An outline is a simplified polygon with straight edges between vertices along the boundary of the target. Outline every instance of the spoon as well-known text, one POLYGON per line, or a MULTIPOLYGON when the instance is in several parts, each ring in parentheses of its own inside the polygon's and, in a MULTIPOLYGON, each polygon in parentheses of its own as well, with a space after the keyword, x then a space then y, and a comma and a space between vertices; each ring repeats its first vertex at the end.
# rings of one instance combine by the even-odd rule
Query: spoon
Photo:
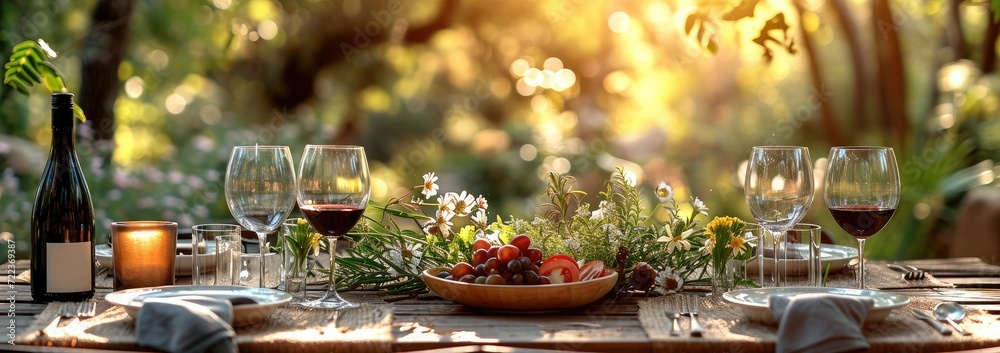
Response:
POLYGON ((960 321, 965 317, 966 313, 964 308, 958 304, 953 302, 943 302, 936 305, 933 311, 933 316, 940 321, 947 321, 960 335, 969 335, 970 333, 961 328, 955 321, 960 321))

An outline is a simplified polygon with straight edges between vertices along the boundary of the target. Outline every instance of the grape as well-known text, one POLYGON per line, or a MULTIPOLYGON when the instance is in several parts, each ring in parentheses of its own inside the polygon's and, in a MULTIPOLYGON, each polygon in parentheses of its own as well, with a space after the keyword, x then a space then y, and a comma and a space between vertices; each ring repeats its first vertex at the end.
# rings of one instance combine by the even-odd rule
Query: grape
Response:
POLYGON ((488 257, 497 257, 500 247, 493 245, 495 246, 491 246, 488 250, 488 257))
POLYGON ((477 278, 476 276, 475 283, 478 284, 486 284, 487 277, 485 276, 478 276, 477 278))
POLYGON ((454 280, 454 277, 450 275, 447 276, 443 278, 446 280, 454 280))
POLYGON ((520 264, 522 269, 527 268, 532 264, 528 257, 523 257, 523 256, 518 259, 518 261, 520 264))
POLYGON ((476 266, 477 265, 485 263, 485 261, 489 258, 488 251, 485 249, 479 249, 474 252, 472 265, 476 266))
POLYGON ((539 271, 539 267, 536 264, 532 263, 525 267, 522 267, 522 271, 533 271, 537 273, 539 271))
POLYGON ((522 271, 522 275, 524 279, 524 284, 531 285, 535 285, 539 283, 539 277, 536 271, 526 270, 522 271))
POLYGON ((487 274, 499 274, 505 272, 506 268, 502 266, 499 260, 495 258, 489 258, 485 263, 485 269, 487 274))
POLYGON ((551 280, 546 276, 540 276, 539 279, 539 284, 545 285, 546 284, 551 284, 551 280))
POLYGON ((481 239, 477 239, 474 243, 474 250, 481 250, 479 249, 488 250, 491 246, 491 244, 485 239, 479 238, 481 239))
POLYGON ((525 252, 531 244, 531 239, 526 235, 522 234, 514 237, 509 243, 509 245, 513 245, 517 247, 521 252, 525 252))
POLYGON ((476 276, 472 274, 468 274, 463 276, 459 279, 460 282, 469 283, 474 283, 475 281, 476 276))
POLYGON ((538 263, 542 260, 543 256, 543 254, 541 250, 537 248, 528 248, 524 255, 528 257, 532 263, 538 263))
POLYGON ((509 273, 513 273, 515 274, 520 273, 522 269, 521 262, 519 261, 509 261, 507 265, 507 270, 509 273))
POLYGON ((503 246, 498 250, 497 257, 503 265, 507 263, 520 257, 520 250, 515 246, 509 244, 503 246))
POLYGON ((441 278, 445 278, 452 275, 449 271, 440 271, 436 276, 436 277, 441 278))
POLYGON ((500 276, 504 278, 505 280, 509 282, 511 279, 513 275, 512 273, 508 272, 501 274, 500 276))
POLYGON ((479 264, 475 266, 474 274, 478 276, 485 276, 487 273, 485 264, 479 264))
POLYGON ((499 275, 489 275, 486 280, 486 284, 495 285, 503 285, 507 284, 507 282, 504 278, 499 275))
POLYGON ((515 275, 512 275, 511 281, 510 283, 514 285, 520 285, 524 284, 524 277, 520 274, 514 274, 515 275))
POLYGON ((469 264, 465 262, 460 262, 453 267, 451 272, 453 277, 461 279, 466 275, 473 274, 474 268, 469 264))

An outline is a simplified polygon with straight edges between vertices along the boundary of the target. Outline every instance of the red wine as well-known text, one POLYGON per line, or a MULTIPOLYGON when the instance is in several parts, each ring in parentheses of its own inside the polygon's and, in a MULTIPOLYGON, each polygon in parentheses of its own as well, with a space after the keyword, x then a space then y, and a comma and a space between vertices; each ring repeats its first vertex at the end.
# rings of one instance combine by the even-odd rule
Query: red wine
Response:
POLYGON ((323 205, 313 205, 300 207, 305 217, 313 228, 322 235, 332 237, 338 237, 347 233, 359 220, 364 213, 365 209, 348 206, 332 204, 327 204, 323 205))
POLYGON ((82 301, 93 297, 95 280, 95 219, 89 190, 80 165, 75 148, 74 133, 73 95, 68 93, 54 93, 52 97, 52 143, 50 153, 36 194, 31 219, 31 298, 41 302, 64 301, 82 301))
POLYGON ((891 208, 882 206, 860 205, 844 206, 830 207, 829 210, 835 221, 848 233, 856 238, 865 239, 875 234, 883 228, 891 218, 896 208, 891 208))

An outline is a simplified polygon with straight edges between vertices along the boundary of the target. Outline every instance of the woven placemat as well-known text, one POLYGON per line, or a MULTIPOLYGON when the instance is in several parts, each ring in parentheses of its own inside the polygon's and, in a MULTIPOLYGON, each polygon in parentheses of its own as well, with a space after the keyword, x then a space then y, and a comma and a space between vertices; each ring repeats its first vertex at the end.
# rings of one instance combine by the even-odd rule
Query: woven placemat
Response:
MULTIPOLYGON (((903 280, 902 273, 894 271, 886 266, 889 262, 881 261, 866 260, 865 266, 866 276, 866 287, 872 289, 878 289, 882 290, 891 289, 915 289, 938 288, 954 288, 953 284, 938 279, 927 272, 925 279, 915 280, 903 280)), ((827 283, 826 287, 847 288, 857 288, 856 267, 849 267, 848 270, 830 274, 827 279, 827 283)))
MULTIPOLYGON (((718 298, 707 297, 701 300, 699 321, 707 331, 704 337, 697 338, 684 335, 677 337, 669 335, 670 323, 666 316, 666 311, 676 311, 680 294, 646 299, 639 302, 639 322, 651 340, 655 351, 682 351, 774 352, 778 326, 745 319, 740 308, 718 298)), ((910 313, 911 309, 930 311, 939 301, 915 296, 907 306, 895 310, 881 323, 866 326, 863 331, 871 347, 871 352, 915 352, 974 349, 1000 346, 1000 323, 993 317, 977 310, 969 309, 969 315, 960 325, 974 334, 970 336, 944 336, 939 334, 927 323, 916 318, 910 313)), ((680 320, 682 330, 686 333, 690 328, 690 320, 683 316, 680 320)))
MULTIPOLYGON (((392 343, 392 306, 387 304, 366 304, 359 308, 339 311, 309 309, 288 305, 279 308, 264 322, 256 325, 236 328, 237 340, 241 351, 294 352, 294 353, 339 351, 356 352, 390 352, 392 343)), ((122 307, 113 305, 100 299, 97 306, 98 316, 74 322, 70 319, 62 319, 60 324, 52 325, 61 305, 75 305, 75 303, 51 303, 43 312, 38 314, 34 322, 28 329, 18 332, 16 344, 27 345, 109 349, 116 350, 139 350, 133 320, 122 307)))

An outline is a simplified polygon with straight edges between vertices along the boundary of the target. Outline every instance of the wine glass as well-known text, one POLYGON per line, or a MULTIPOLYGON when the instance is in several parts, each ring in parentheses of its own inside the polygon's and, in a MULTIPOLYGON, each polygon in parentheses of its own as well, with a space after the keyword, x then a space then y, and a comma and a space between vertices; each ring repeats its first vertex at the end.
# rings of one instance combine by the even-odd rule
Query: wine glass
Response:
MULTIPOLYGON (((782 285, 781 274, 788 272, 779 270, 780 259, 784 253, 784 234, 803 218, 807 212, 814 198, 813 176, 809 152, 806 147, 786 146, 760 146, 752 148, 745 178, 745 198, 752 214, 758 223, 771 235, 774 265, 772 273, 773 283, 776 287, 782 285)), ((763 272, 763 250, 760 255, 760 267, 763 272)), ((763 240, 759 240, 759 244, 763 247, 763 240)))
POLYGON ((225 184, 225 196, 230 211, 239 224, 258 235, 260 250, 260 287, 265 289, 265 257, 268 252, 267 234, 276 231, 291 212, 295 204, 295 173, 289 148, 285 146, 237 146, 233 148, 227 168, 225 184))
POLYGON ((354 308, 359 305, 344 300, 338 295, 334 278, 336 269, 336 249, 337 239, 350 231, 363 215, 369 199, 371 185, 367 161, 363 147, 357 146, 327 145, 306 145, 300 164, 297 196, 298 204, 306 219, 317 232, 329 238, 330 264, 328 268, 330 272, 326 291, 321 298, 299 304, 308 307, 334 309, 354 308))
POLYGON ((825 184, 825 200, 832 217, 841 228, 858 240, 859 247, 858 260, 859 264, 858 281, 860 289, 865 289, 864 247, 866 239, 880 231, 892 217, 900 197, 900 184, 898 168, 893 149, 886 147, 833 147, 830 152, 825 184))

